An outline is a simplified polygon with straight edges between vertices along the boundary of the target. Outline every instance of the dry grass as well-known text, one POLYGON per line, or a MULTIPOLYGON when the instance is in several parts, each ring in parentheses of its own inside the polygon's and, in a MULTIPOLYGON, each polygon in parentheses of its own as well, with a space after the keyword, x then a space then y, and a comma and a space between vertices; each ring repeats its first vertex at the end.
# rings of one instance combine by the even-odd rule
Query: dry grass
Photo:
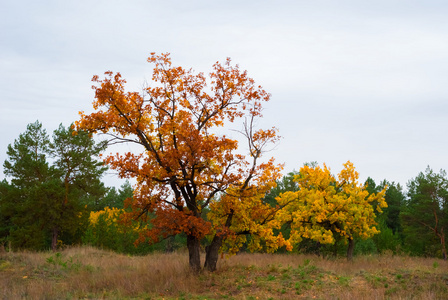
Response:
POLYGON ((4 299, 58 299, 65 298, 69 299, 90 298, 123 298, 141 295, 159 294, 167 291, 171 293, 190 292, 198 282, 197 277, 191 275, 185 260, 185 254, 155 254, 143 257, 130 257, 88 247, 66 249, 59 254, 50 253, 31 253, 27 252, 11 253, 2 256, 0 262, 0 290, 4 299))
POLYGON ((130 257, 88 247, 66 249, 59 254, 49 252, 41 253, 20 252, 0 254, 0 299, 7 299, 448 299, 448 263, 437 259, 415 258, 388 255, 356 257, 353 262, 348 262, 344 259, 327 260, 313 256, 297 255, 242 254, 226 259, 220 259, 217 272, 213 273, 204 272, 196 276, 190 274, 188 267, 188 254, 182 252, 170 254, 153 254, 142 257, 130 257))

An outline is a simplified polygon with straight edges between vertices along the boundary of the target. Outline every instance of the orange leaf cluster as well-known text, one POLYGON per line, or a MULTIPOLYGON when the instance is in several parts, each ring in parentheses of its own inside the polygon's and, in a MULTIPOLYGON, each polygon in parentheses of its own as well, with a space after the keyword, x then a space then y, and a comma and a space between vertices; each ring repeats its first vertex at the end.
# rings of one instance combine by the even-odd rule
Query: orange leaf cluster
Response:
MULTIPOLYGON (((223 194, 221 207, 225 207, 227 198, 234 198, 231 210, 220 208, 220 215, 224 220, 235 214, 234 222, 243 222, 251 217, 270 213, 266 208, 257 204, 265 191, 279 176, 280 167, 274 165, 273 160, 264 163, 260 160, 266 146, 279 140, 275 128, 265 130, 255 129, 255 119, 261 117, 262 103, 269 100, 271 96, 236 66, 232 66, 229 58, 222 64, 217 62, 208 77, 201 73, 196 74, 191 70, 173 66, 169 54, 151 54, 147 61, 154 66, 152 86, 146 87, 143 94, 125 91, 125 81, 119 73, 106 72, 104 79, 93 76, 95 95, 93 104, 94 112, 90 114, 80 113, 80 119, 75 125, 78 130, 108 134, 113 142, 131 142, 142 146, 142 152, 110 155, 104 160, 124 178, 135 178, 136 182, 131 211, 125 218, 144 218, 150 214, 152 226, 141 238, 156 241, 166 236, 183 232, 200 239, 210 232, 224 232, 229 225, 219 221, 216 214, 213 223, 206 220, 205 209, 223 194), (247 140, 248 155, 242 155, 238 141, 223 134, 227 124, 239 121, 243 121, 242 137, 247 140), (248 197, 244 195, 249 190, 257 190, 248 197), (251 214, 246 211, 250 206, 251 214), (232 196, 233 191, 239 191, 232 196)), ((211 210, 219 209, 212 205, 211 210)))

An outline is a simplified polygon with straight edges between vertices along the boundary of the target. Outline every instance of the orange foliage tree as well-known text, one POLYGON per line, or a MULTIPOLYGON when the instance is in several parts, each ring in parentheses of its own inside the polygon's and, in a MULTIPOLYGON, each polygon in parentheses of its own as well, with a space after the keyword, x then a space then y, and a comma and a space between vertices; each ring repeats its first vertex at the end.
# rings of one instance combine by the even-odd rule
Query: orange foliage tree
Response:
POLYGON ((203 73, 196 74, 191 70, 173 66, 169 54, 151 54, 147 61, 154 65, 152 86, 145 89, 143 94, 125 91, 125 81, 119 73, 106 72, 106 77, 102 80, 97 76, 93 76, 95 95, 93 106, 95 110, 91 115, 80 112, 81 117, 75 127, 94 133, 104 133, 110 135, 114 141, 135 143, 143 147, 141 152, 110 155, 104 160, 124 178, 134 178, 136 182, 133 198, 127 204, 133 211, 126 214, 125 220, 150 218, 151 228, 140 235, 139 241, 156 242, 164 238, 181 233, 186 233, 190 267, 196 271, 200 269, 200 241, 209 234, 210 245, 206 247, 206 269, 215 271, 218 254, 224 240, 239 241, 236 237, 248 234, 258 235, 272 245, 286 243, 281 237, 275 237, 268 227, 275 213, 272 208, 261 200, 265 192, 274 185, 280 174, 281 166, 275 165, 273 159, 262 161, 261 157, 269 144, 278 141, 276 128, 264 130, 254 128, 255 120, 261 117, 262 103, 269 100, 271 96, 236 66, 232 66, 229 58, 223 65, 217 61, 207 79, 203 73), (227 137, 229 123, 241 124, 240 133, 248 152, 243 156, 238 140, 227 137), (210 220, 206 215, 211 209, 210 220))
POLYGON ((341 172, 336 177, 330 173, 330 169, 326 167, 312 166, 305 165, 295 177, 299 191, 282 193, 277 199, 278 203, 286 207, 277 214, 278 227, 287 222, 291 225, 291 232, 288 243, 295 244, 306 238, 316 241, 322 244, 333 244, 339 238, 349 242, 347 255, 348 259, 352 258, 354 246, 354 237, 366 239, 379 232, 374 225, 376 225, 373 204, 375 204, 378 212, 382 212, 381 208, 387 207, 385 200, 386 186, 380 193, 370 195, 365 186, 358 182, 359 175, 351 162, 346 162, 341 172))

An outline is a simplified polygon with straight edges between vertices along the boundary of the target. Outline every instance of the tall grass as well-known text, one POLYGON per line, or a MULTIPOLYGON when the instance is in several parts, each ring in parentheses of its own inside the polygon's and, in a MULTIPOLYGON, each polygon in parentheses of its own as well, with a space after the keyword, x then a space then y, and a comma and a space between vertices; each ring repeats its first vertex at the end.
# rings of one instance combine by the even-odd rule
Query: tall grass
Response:
POLYGON ((213 273, 204 272, 198 275, 191 275, 188 265, 188 253, 178 252, 168 254, 156 253, 145 256, 128 256, 89 247, 67 248, 59 253, 46 252, 36 253, 28 252, 4 253, 0 254, 0 299, 206 299, 380 299, 448 299, 447 285, 448 281, 448 265, 439 259, 419 258, 389 255, 356 257, 351 263, 343 259, 325 259, 309 255, 283 254, 240 254, 229 258, 220 259, 217 272, 213 273))
POLYGON ((89 247, 67 249, 61 252, 59 262, 49 262, 49 258, 54 258, 55 254, 50 252, 34 253, 29 252, 9 253, 2 255, 0 259, 0 290, 4 299, 19 299, 23 297, 31 299, 58 299, 62 297, 79 298, 114 295, 118 297, 129 297, 144 294, 152 294, 188 292, 194 292, 194 288, 197 284, 197 277, 190 274, 184 253, 162 254, 154 254, 146 256, 126 256, 89 247))

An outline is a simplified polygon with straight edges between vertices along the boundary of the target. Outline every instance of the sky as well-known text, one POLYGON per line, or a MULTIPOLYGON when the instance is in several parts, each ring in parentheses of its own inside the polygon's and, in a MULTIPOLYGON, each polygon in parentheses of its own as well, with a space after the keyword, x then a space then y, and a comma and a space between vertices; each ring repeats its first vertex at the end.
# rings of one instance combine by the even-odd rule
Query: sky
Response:
MULTIPOLYGON (((91 77, 109 70, 120 73, 128 80, 127 90, 139 91, 145 81, 150 82, 152 67, 145 61, 151 52, 171 53, 173 64, 207 73, 216 61, 223 61, 228 57, 273 96, 265 106, 260 127, 278 127, 282 140, 269 154, 285 165, 284 173, 299 169, 306 162, 326 163, 336 175, 347 160, 353 161, 362 181, 371 176, 377 183, 384 179, 404 185, 429 166, 435 171, 448 169, 448 2, 431 0, 322 1, 318 0, 274 1, 152 1, 144 0, 114 1, 62 1, 0 0, 0 181, 4 178, 2 165, 6 158, 7 146, 26 130, 27 124, 39 120, 50 134, 61 124, 67 126, 78 119, 78 111, 92 111, 93 92, 91 77)), ((112 172, 103 178, 107 186, 122 184, 112 172)))

